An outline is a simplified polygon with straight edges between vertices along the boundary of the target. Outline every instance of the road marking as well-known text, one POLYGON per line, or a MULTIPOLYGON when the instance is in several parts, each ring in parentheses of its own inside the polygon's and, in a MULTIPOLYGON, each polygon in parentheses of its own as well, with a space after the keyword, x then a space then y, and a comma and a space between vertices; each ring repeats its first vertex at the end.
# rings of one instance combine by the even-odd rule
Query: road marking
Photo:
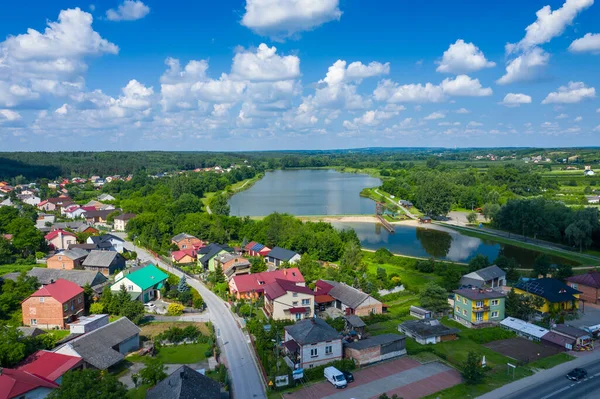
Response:
POLYGON ((570 388, 576 384, 572 384, 572 385, 564 387, 562 389, 555 391, 552 393, 540 399, 547 399, 570 388))

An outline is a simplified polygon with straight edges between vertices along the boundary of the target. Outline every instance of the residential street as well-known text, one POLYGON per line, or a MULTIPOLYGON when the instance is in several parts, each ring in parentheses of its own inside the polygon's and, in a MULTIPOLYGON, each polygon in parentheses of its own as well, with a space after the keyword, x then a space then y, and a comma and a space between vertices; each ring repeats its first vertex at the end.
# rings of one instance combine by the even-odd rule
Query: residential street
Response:
POLYGON ((490 399, 503 398, 516 399, 520 398, 537 399, 573 399, 596 398, 600 397, 600 349, 594 352, 571 361, 557 366, 551 369, 541 371, 529 377, 514 382, 479 397, 481 399, 490 399), (566 378, 566 373, 577 367, 585 368, 588 372, 588 377, 584 380, 577 382, 571 381, 566 378))
MULTIPOLYGON (((187 278, 188 284, 198 290, 207 305, 210 315, 210 320, 217 330, 217 337, 221 351, 225 356, 227 365, 232 382, 234 397, 239 398, 265 398, 266 394, 256 361, 242 332, 230 311, 222 300, 195 279, 187 278)), ((135 250, 142 261, 150 260, 174 274, 181 277, 182 273, 163 262, 154 258, 151 254, 140 247, 136 246, 135 250)), ((131 242, 126 241, 125 248, 132 251, 134 247, 131 242)), ((117 234, 124 238, 125 234, 117 234)))

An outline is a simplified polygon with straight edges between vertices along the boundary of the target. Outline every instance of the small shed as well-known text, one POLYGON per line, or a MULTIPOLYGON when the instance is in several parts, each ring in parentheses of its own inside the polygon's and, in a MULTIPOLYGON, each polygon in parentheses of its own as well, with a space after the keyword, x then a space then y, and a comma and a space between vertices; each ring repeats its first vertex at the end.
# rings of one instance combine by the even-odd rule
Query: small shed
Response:
POLYGON ((431 223, 432 221, 432 219, 428 216, 424 216, 419 218, 419 223, 431 223))
POLYGON ((552 327, 551 331, 558 334, 575 341, 573 349, 578 349, 585 348, 593 344, 592 338, 588 332, 578 328, 571 326, 563 324, 559 324, 553 327, 552 327))
POLYGON ((410 315, 419 319, 431 319, 432 317, 432 312, 426 309, 419 307, 413 305, 413 306, 410 307, 410 315))
POLYGON ((366 325, 362 319, 355 315, 347 315, 343 317, 345 324, 345 332, 351 334, 354 332, 358 335, 359 339, 364 335, 366 325))
POLYGON ((502 328, 515 332, 518 335, 533 341, 540 342, 542 337, 550 331, 544 328, 524 321, 516 318, 508 317, 499 323, 502 328))
POLYGON ((575 344, 575 339, 569 338, 551 331, 543 335, 540 342, 544 345, 552 347, 560 347, 563 351, 572 350, 575 344))
POLYGON ((406 354, 406 348, 405 344, 406 336, 397 334, 384 334, 368 338, 345 345, 344 350, 344 357, 348 359, 353 359, 357 366, 361 367, 370 364, 402 356, 406 354))

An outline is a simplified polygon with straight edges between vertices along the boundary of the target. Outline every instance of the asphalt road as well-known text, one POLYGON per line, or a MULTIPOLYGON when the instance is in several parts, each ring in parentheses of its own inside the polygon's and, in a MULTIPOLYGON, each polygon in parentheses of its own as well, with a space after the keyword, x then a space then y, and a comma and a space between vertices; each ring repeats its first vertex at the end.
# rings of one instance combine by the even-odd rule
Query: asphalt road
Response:
MULTIPOLYGON (((232 382, 234 398, 266 398, 264 385, 260 376, 257 363, 247 343, 246 338, 237 324, 232 314, 223 301, 197 280, 187 277, 187 283, 198 291, 203 298, 210 312, 210 318, 216 329, 220 348, 226 359, 230 378, 232 382)), ((125 248, 129 250, 135 250, 142 261, 150 260, 180 277, 182 273, 175 269, 171 269, 167 264, 153 257, 150 253, 139 247, 134 247, 132 243, 126 241, 125 248)), ((124 238, 124 233, 118 235, 124 238)))
POLYGON ((571 381, 566 378, 566 373, 553 379, 541 382, 521 391, 516 392, 511 395, 504 397, 512 399, 522 398, 533 399, 575 399, 600 398, 600 362, 596 361, 586 366, 582 366, 588 371, 588 377, 578 382, 571 381))

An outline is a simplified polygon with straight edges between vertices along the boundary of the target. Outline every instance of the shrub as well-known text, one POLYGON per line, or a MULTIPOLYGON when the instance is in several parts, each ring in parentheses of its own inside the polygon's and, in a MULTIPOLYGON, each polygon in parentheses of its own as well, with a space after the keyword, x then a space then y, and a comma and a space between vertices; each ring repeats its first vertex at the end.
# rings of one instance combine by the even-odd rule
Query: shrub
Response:
POLYGON ((92 303, 90 306, 90 313, 95 314, 103 314, 104 312, 104 307, 101 303, 97 302, 96 303, 92 303))
POLYGON ((191 325, 182 329, 177 327, 171 327, 167 330, 156 336, 158 341, 167 341, 173 343, 177 343, 181 342, 185 340, 199 341, 200 342, 208 340, 208 337, 204 337, 196 326, 191 325))
POLYGON ((171 303, 168 307, 167 314, 171 316, 179 316, 183 314, 184 306, 180 304, 175 303, 171 303))
POLYGON ((239 309, 238 311, 241 316, 248 316, 251 314, 252 310, 251 306, 248 304, 243 304, 239 309))
POLYGON ((477 329, 476 334, 472 334, 470 337, 473 341, 479 344, 483 344, 488 343, 494 341, 506 339, 511 338, 516 335, 512 332, 499 327, 494 327, 492 328, 477 329))

